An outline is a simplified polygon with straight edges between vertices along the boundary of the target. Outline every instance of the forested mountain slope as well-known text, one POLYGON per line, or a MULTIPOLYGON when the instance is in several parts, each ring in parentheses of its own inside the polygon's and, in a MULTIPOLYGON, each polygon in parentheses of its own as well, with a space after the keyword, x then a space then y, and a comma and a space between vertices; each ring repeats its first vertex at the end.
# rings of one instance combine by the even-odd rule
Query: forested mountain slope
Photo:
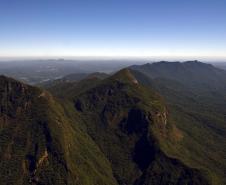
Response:
MULTIPOLYGON (((183 82, 167 78, 153 78, 139 70, 124 69, 111 76, 103 78, 90 77, 77 82, 68 82, 62 81, 48 86, 46 90, 30 86, 4 76, 0 76, 0 172, 1 184, 52 184, 101 185, 183 185, 192 184, 197 185, 220 184, 224 183, 224 171, 225 167, 224 156, 224 142, 225 136, 224 117, 216 117, 221 116, 223 112, 217 113, 210 103, 203 104, 204 99, 200 101, 194 95, 201 91, 194 91, 183 82), (205 115, 212 109, 212 115, 205 115)), ((204 91, 209 93, 208 88, 204 91)), ((213 99, 215 103, 217 99, 213 99)))
POLYGON ((79 120, 73 120, 69 118, 60 104, 56 102, 54 98, 47 92, 34 87, 29 86, 8 78, 1 76, 0 79, 0 112, 1 110, 0 121, 0 184, 46 184, 85 184, 89 185, 98 184, 117 184, 112 174, 110 163, 102 153, 99 148, 88 135, 80 130, 77 123, 79 120))
POLYGON ((226 108, 225 104, 226 100, 226 79, 225 81, 226 72, 211 65, 195 61, 180 63, 170 63, 164 62, 153 64, 148 64, 141 66, 132 66, 132 73, 141 84, 148 86, 155 90, 164 97, 170 110, 170 114, 178 128, 185 133, 181 145, 183 146, 179 155, 192 164, 197 162, 201 165, 207 168, 220 179, 224 179, 222 184, 225 184, 226 170, 226 162, 225 158, 226 154, 226 122, 225 118, 226 112, 226 108), (176 69, 180 69, 178 74, 176 69), (194 75, 189 75, 191 73, 194 75))
MULTIPOLYGON (((65 102, 71 102, 71 107, 74 107, 83 121, 87 132, 97 144, 111 163, 114 175, 119 184, 186 184, 190 183, 195 184, 211 184, 202 169, 190 167, 172 156, 167 156, 167 145, 172 147, 180 141, 182 133, 178 130, 168 117, 168 111, 163 99, 153 91, 141 85, 127 68, 104 80, 87 81, 83 81, 73 86, 63 87, 67 91, 57 92, 56 95, 65 102)), ((52 93, 56 92, 56 87, 49 89, 52 93)))

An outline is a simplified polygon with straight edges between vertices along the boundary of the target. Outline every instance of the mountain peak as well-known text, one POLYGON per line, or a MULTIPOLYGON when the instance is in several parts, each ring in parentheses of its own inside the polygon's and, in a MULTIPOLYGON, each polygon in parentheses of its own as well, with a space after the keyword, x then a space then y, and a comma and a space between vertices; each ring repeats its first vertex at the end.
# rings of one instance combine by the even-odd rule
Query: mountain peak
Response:
POLYGON ((116 73, 111 77, 110 78, 116 79, 122 81, 128 82, 134 84, 138 84, 138 81, 137 80, 131 72, 130 69, 126 68, 124 69, 123 69, 116 73))

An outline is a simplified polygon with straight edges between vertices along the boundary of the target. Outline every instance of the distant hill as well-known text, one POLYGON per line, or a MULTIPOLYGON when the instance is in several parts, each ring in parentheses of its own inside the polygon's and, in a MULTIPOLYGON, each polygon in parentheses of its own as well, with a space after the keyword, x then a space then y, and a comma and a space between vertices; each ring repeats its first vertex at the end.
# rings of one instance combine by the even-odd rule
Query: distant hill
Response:
POLYGON ((54 87, 54 86, 58 87, 62 85, 63 86, 68 83, 71 84, 75 85, 75 83, 80 81, 82 80, 99 79, 104 79, 110 76, 111 75, 104 73, 96 72, 94 73, 75 73, 67 75, 59 79, 55 80, 51 80, 37 84, 37 86, 44 87, 42 88, 47 88, 54 87))
POLYGON ((174 80, 186 85, 192 88, 199 88, 197 87, 206 88, 225 88, 226 75, 226 71, 223 70, 215 67, 213 65, 204 63, 197 61, 189 61, 181 63, 182 62, 166 62, 162 61, 164 62, 159 62, 150 64, 148 63, 144 65, 136 66, 136 65, 129 67, 144 74, 150 78, 153 79, 161 78, 162 79, 174 80))

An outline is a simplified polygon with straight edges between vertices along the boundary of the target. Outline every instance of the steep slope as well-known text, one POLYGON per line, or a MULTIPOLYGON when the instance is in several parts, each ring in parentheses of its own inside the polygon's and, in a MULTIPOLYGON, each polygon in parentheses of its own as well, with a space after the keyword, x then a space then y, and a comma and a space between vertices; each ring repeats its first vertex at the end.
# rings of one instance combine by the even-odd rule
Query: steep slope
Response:
POLYGON ((21 184, 61 184, 85 184, 89 185, 98 184, 117 184, 112 174, 111 167, 109 162, 89 136, 77 126, 77 121, 70 118, 61 106, 50 94, 37 88, 29 86, 11 79, 1 76, 0 79, 0 180, 0 184, 20 185, 21 184))
POLYGON ((170 111, 171 118, 178 128, 183 131, 184 135, 182 140, 174 153, 181 159, 194 166, 198 165, 208 169, 215 178, 216 184, 226 184, 226 162, 225 158, 226 154, 226 142, 226 128, 225 119, 226 109, 225 105, 226 97, 226 88, 225 71, 218 69, 208 64, 192 61, 194 62, 178 63, 163 62, 154 64, 148 64, 141 66, 132 66, 133 70, 132 72, 140 84, 148 86, 160 93, 165 98, 170 111), (189 73, 195 74, 189 76, 189 73), (177 73, 176 69, 180 69, 177 73))
POLYGON ((65 107, 72 107, 66 104, 72 104, 74 106, 75 116, 80 118, 86 131, 100 148, 111 164, 114 176, 120 185, 129 184, 127 185, 160 184, 162 185, 175 184, 181 185, 186 184, 210 184, 204 175, 202 169, 196 169, 185 164, 172 156, 168 156, 165 148, 166 142, 170 145, 176 145, 180 138, 180 131, 168 119, 168 112, 163 100, 154 92, 142 86, 131 73, 129 70, 125 69, 106 79, 101 81, 97 81, 90 83, 79 82, 79 85, 65 87, 67 93, 62 92, 62 94, 57 93, 60 98, 64 101, 65 107))
MULTIPOLYGON (((193 146, 197 145, 195 133, 190 131, 191 139, 188 139, 188 132, 180 126, 181 116, 175 116, 176 109, 171 109, 171 105, 167 105, 161 96, 154 91, 142 85, 147 85, 153 89, 159 90, 155 84, 152 88, 152 80, 142 74, 138 75, 130 70, 125 69, 105 79, 90 78, 77 82, 56 84, 49 89, 55 97, 49 93, 38 88, 32 87, 2 76, 0 78, 0 172, 1 184, 54 184, 97 185, 153 185, 185 185, 189 184, 206 185, 217 182, 209 172, 209 165, 205 166, 199 158, 195 161, 196 156, 191 157, 187 154, 195 154, 193 146)), ((179 112, 183 118, 191 122, 191 117, 187 117, 187 113, 179 112)), ((198 149, 197 156, 201 155, 198 149)), ((186 126, 188 122, 181 124, 186 126)))

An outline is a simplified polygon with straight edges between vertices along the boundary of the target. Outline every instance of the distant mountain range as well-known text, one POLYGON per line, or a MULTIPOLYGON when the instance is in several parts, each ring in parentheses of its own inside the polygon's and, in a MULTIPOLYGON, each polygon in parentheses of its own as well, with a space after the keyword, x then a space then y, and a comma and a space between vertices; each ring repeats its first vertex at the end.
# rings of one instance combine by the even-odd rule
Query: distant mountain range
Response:
POLYGON ((101 61, 95 60, 69 60, 60 59, 56 60, 28 60, 22 61, 24 60, 14 61, 0 61, 0 74, 15 78, 19 80, 29 84, 34 85, 47 82, 54 80, 60 79, 65 76, 72 74, 86 74, 98 72, 110 73, 133 64, 133 63, 137 61, 117 60, 99 60, 101 61))
POLYGON ((161 62, 149 64, 147 64, 139 66, 131 66, 130 68, 138 71, 144 74, 148 77, 152 79, 164 79, 175 80, 190 87, 200 86, 204 87, 205 86, 211 86, 214 88, 225 87, 224 83, 226 79, 226 75, 225 71, 215 67, 210 64, 207 64, 196 61, 189 61, 184 63, 176 62, 161 62))
POLYGON ((215 185, 226 184, 226 105, 226 72, 211 65, 195 61, 181 62, 161 62, 149 64, 131 66, 113 74, 97 73, 88 74, 84 73, 68 75, 58 80, 51 81, 41 87, 33 87, 4 76, 0 76, 0 184, 20 185, 24 184, 53 185, 69 184, 78 185, 191 185, 215 185))

